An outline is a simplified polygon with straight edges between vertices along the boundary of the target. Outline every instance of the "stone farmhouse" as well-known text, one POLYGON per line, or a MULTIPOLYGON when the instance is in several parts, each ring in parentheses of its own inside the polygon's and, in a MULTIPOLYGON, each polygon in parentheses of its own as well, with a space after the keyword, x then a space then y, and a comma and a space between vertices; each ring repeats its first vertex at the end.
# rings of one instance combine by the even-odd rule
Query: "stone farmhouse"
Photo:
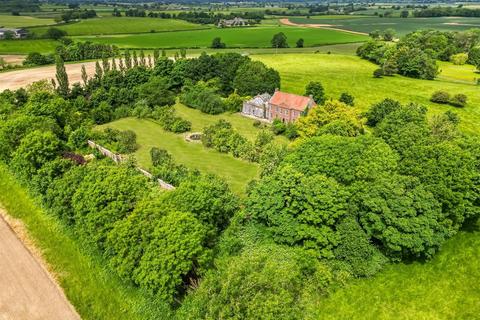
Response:
POLYGON ((0 39, 4 39, 7 32, 11 32, 13 34, 13 38, 18 39, 26 38, 28 33, 29 32, 25 29, 4 28, 3 28, 0 28, 0 39))
POLYGON ((234 17, 236 18, 228 20, 224 19, 220 20, 217 26, 221 28, 226 27, 236 27, 247 26, 248 24, 247 20, 244 19, 239 17, 234 17))
POLYGON ((307 97, 283 92, 276 90, 273 96, 271 96, 267 93, 256 96, 250 100, 244 102, 242 112, 242 114, 252 117, 263 119, 271 122, 275 119, 279 119, 283 122, 288 123, 293 122, 300 117, 300 115, 306 110, 314 107, 317 105, 311 96, 307 97))

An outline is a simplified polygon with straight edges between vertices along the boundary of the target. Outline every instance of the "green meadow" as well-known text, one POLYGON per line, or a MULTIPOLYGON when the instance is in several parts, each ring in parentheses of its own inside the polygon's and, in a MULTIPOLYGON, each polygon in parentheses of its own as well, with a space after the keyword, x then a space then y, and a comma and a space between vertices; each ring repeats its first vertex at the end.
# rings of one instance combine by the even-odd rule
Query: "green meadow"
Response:
POLYGON ((172 47, 177 48, 210 47, 213 38, 220 37, 227 47, 271 47, 271 40, 274 34, 282 31, 287 37, 290 47, 295 47, 295 43, 299 38, 303 38, 306 46, 310 47, 329 44, 361 42, 367 40, 366 36, 351 34, 333 30, 293 27, 284 26, 278 27, 269 26, 267 27, 225 28, 223 29, 213 28, 205 30, 184 31, 163 33, 151 33, 130 35, 92 36, 75 37, 76 40, 97 42, 116 45, 122 48, 165 48, 172 47))
POLYGON ((55 21, 52 19, 44 19, 35 17, 27 16, 14 16, 4 14, 6 15, 0 15, 0 27, 13 28, 27 27, 34 26, 48 25, 55 24, 55 21))
POLYGON ((0 54, 27 54, 31 52, 49 53, 53 53, 55 49, 59 44, 59 42, 53 40, 47 39, 41 39, 37 40, 0 40, 0 54))
POLYGON ((368 33, 374 30, 384 30, 390 28, 394 29, 398 35, 403 35, 417 30, 432 29, 443 31, 461 31, 480 27, 480 18, 456 17, 412 18, 414 17, 406 18, 393 17, 391 18, 381 18, 373 16, 347 16, 351 18, 335 17, 327 18, 311 17, 313 18, 298 17, 290 18, 290 21, 301 24, 330 24, 337 28, 348 30, 368 33))
POLYGON ((392 77, 373 78, 372 73, 379 66, 352 55, 304 54, 258 55, 252 56, 252 58, 263 62, 279 71, 282 80, 281 85, 282 90, 303 95, 306 84, 311 81, 320 81, 324 86, 328 97, 338 98, 342 92, 347 92, 355 96, 355 107, 362 111, 368 110, 370 105, 387 97, 406 103, 413 102, 422 104, 428 107, 432 114, 444 112, 448 110, 456 112, 462 119, 461 128, 468 132, 478 133, 478 123, 480 123, 480 100, 479 87, 472 81, 459 81, 459 78, 476 78, 480 77, 473 69, 465 66, 457 66, 447 63, 441 64, 441 69, 447 69, 446 73, 441 75, 437 80, 419 80, 396 75, 392 77), (467 95, 468 102, 465 108, 458 108, 433 103, 428 100, 436 90, 444 90, 453 95, 460 93, 467 95))
MULTIPOLYGON (((68 36, 85 35, 120 34, 129 34, 167 31, 190 30, 204 28, 204 26, 199 25, 180 20, 172 19, 159 19, 147 18, 125 17, 105 17, 103 18, 88 19, 57 26, 55 27, 67 32, 68 36)), ((29 31, 39 34, 44 34, 48 27, 38 27, 32 28, 29 31)))

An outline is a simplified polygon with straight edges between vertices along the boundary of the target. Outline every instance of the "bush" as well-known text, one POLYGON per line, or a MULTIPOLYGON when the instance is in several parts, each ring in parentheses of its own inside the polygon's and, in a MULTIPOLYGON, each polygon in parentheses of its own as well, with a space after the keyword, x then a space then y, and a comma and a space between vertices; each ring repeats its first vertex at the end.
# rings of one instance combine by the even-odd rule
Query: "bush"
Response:
POLYGON ((453 64, 458 65, 463 65, 467 62, 468 58, 468 54, 466 53, 457 53, 459 54, 452 55, 450 58, 450 60, 453 64))
POLYGON ((450 103, 452 106, 459 107, 463 107, 466 105, 467 101, 467 96, 463 94, 455 94, 450 101, 450 103))
POLYGON ((274 134, 279 135, 284 133, 286 129, 286 124, 279 119, 277 118, 275 118, 272 123, 271 129, 274 134))
POLYGON ((379 68, 377 69, 375 69, 373 73, 373 77, 376 78, 380 78, 384 75, 383 70, 384 69, 379 68))
POLYGON ((52 64, 56 61, 53 55, 43 55, 37 52, 31 52, 33 53, 29 53, 23 62, 23 65, 30 66, 52 64))
POLYGON ((446 104, 448 104, 450 101, 450 95, 448 92, 442 91, 437 91, 433 93, 430 99, 430 101, 437 103, 446 104))
POLYGON ((164 130, 169 131, 176 133, 181 133, 189 131, 191 128, 191 122, 187 120, 182 119, 181 117, 175 116, 175 110, 171 107, 157 107, 152 113, 152 117, 160 123, 164 130))
POLYGON ((217 114, 221 113, 225 111, 226 107, 223 101, 220 96, 216 93, 216 89, 209 87, 205 82, 199 82, 194 85, 188 85, 184 86, 182 94, 180 96, 180 101, 189 107, 197 109, 205 113, 212 114, 217 114))
POLYGON ((346 92, 344 92, 340 95, 339 100, 339 101, 344 103, 349 106, 354 106, 354 97, 348 93, 346 92))

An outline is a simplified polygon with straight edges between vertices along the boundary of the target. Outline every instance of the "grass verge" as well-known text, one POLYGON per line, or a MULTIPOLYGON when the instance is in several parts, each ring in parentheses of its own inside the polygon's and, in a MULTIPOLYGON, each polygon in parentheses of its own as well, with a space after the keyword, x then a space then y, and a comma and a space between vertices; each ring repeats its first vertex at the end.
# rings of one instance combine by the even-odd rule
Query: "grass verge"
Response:
POLYGON ((83 319, 101 320, 134 319, 142 320, 147 319, 167 319, 171 318, 167 307, 146 296, 138 289, 125 284, 109 270, 106 263, 101 257, 87 253, 74 239, 74 235, 55 218, 49 215, 41 208, 34 201, 15 180, 4 164, 0 164, 0 202, 5 208, 9 215, 23 222, 33 243, 41 251, 43 256, 56 276, 67 297, 74 306, 83 319))

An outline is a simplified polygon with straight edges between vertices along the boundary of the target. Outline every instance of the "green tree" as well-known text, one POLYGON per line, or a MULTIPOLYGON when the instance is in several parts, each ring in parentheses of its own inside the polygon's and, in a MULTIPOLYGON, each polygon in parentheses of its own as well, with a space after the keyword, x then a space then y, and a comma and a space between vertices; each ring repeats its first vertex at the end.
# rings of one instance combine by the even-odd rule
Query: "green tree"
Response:
POLYGON ((319 257, 333 257, 332 249, 338 244, 339 239, 334 227, 338 220, 347 213, 347 206, 348 192, 333 179, 320 175, 313 175, 307 176, 297 171, 290 166, 286 166, 273 174, 265 177, 250 191, 246 204, 245 210, 253 220, 265 226, 276 242, 291 245, 296 245, 315 250, 319 257))
POLYGON ((305 95, 309 96, 311 95, 313 99, 317 104, 322 105, 324 104, 326 99, 325 95, 325 91, 322 84, 320 82, 312 81, 306 85, 305 90, 305 95))
POLYGON ((349 106, 354 106, 354 97, 350 94, 346 92, 344 92, 340 94, 339 101, 349 106))
POLYGON ((287 38, 285 34, 282 32, 281 32, 274 35, 271 41, 271 44, 273 48, 288 48, 287 38))
POLYGON ((211 46, 209 47, 216 49, 225 48, 226 46, 226 44, 222 42, 220 37, 215 37, 212 41, 211 46))
POLYGON ((395 34, 395 30, 388 28, 382 32, 382 36, 384 41, 392 41, 394 39, 396 32, 395 34))
POLYGON ((266 67, 261 61, 248 61, 240 66, 237 70, 233 85, 239 95, 244 96, 253 96, 257 94, 266 92, 273 93, 276 88, 280 88, 280 75, 276 70, 266 67))
POLYGON ((373 105, 370 108, 366 113, 367 125, 371 126, 375 126, 383 120, 387 115, 401 107, 401 105, 398 101, 388 98, 386 98, 380 102, 373 105))
POLYGON ((148 82, 141 85, 137 88, 139 98, 146 100, 147 104, 151 107, 156 106, 160 106, 173 105, 175 102, 175 94, 169 90, 170 86, 168 79, 163 77, 152 77, 148 82))
POLYGON ((303 48, 304 46, 304 40, 305 39, 301 38, 297 40, 296 45, 297 48, 303 48))
POLYGON ((64 97, 67 97, 69 93, 69 82, 63 59, 59 56, 57 56, 56 59, 56 71, 57 89, 60 95, 64 97))
POLYGON ((56 28, 51 27, 49 28, 48 28, 44 35, 44 37, 49 39, 58 40, 66 36, 67 36, 67 32, 63 30, 56 28))

